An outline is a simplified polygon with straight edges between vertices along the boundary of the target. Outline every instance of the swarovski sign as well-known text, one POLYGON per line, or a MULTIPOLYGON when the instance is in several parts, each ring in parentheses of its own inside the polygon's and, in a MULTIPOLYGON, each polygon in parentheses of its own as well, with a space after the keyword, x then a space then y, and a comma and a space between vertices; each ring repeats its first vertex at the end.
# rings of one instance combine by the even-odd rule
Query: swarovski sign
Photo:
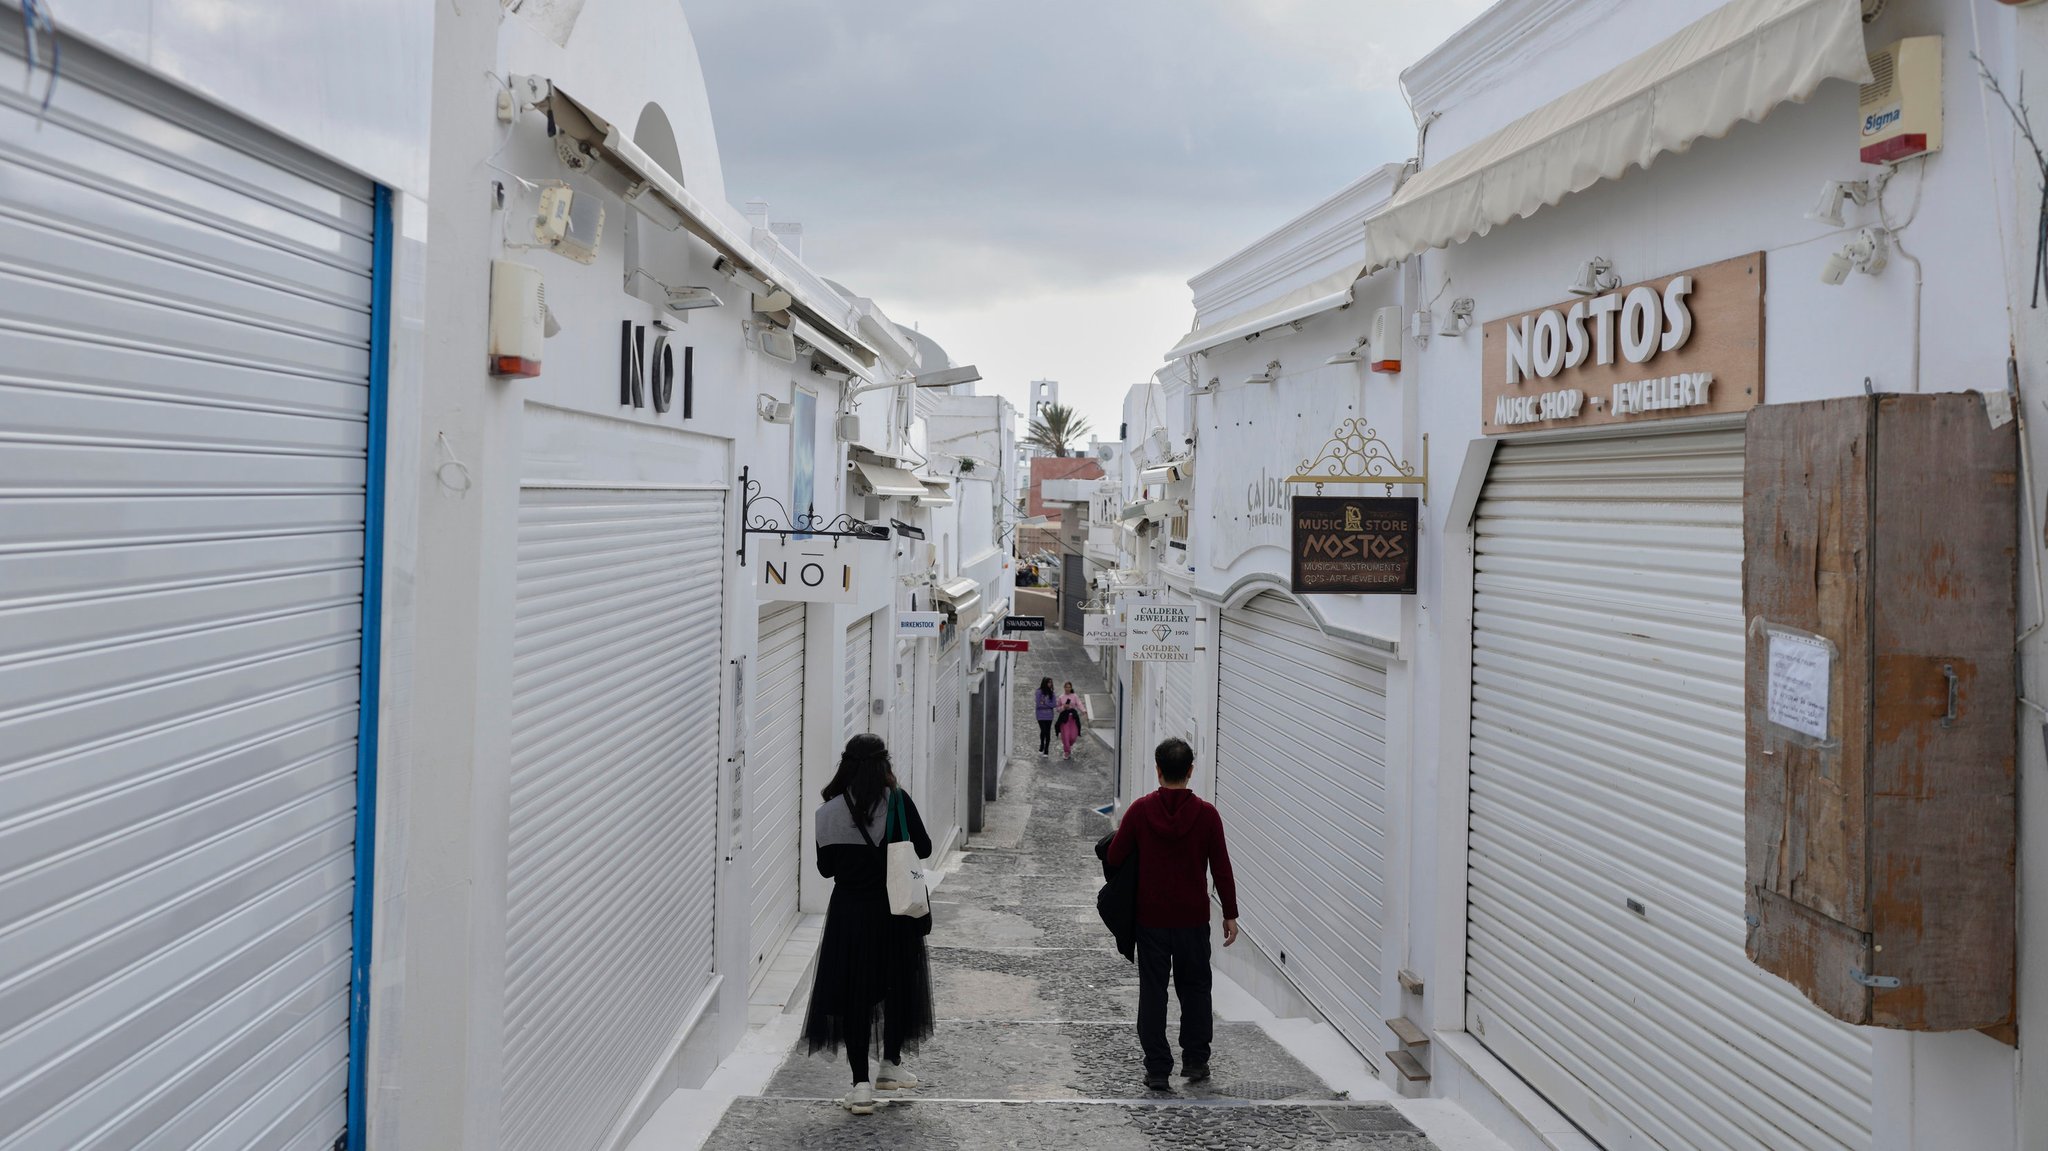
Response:
POLYGON ((1538 427, 1587 426, 1685 414, 1747 411, 1762 400, 1763 253, 1755 254, 1487 323, 1485 332, 1482 422, 1488 434, 1538 427))

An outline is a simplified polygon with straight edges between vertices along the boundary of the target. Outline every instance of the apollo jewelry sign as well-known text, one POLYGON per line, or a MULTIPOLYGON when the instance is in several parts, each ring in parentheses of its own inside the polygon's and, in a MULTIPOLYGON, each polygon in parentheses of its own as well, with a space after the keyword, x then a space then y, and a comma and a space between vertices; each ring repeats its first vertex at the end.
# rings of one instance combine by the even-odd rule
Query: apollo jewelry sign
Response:
POLYGON ((1482 419, 1485 434, 1602 425, 1686 415, 1745 412, 1762 401, 1764 254, 1759 252, 1689 271, 1487 323, 1484 327, 1482 419))

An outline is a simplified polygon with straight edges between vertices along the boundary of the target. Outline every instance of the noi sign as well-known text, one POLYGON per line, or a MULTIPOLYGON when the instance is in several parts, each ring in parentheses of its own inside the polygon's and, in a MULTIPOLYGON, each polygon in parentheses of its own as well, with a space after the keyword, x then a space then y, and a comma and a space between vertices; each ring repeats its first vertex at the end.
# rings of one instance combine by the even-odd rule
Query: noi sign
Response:
POLYGON ((1486 434, 1614 424, 1680 416, 1745 412, 1762 401, 1764 253, 1757 253, 1485 323, 1481 423, 1486 434))
POLYGON ((788 601, 854 604, 859 580, 858 549, 848 541, 819 538, 795 540, 771 536, 758 536, 748 551, 759 556, 755 585, 757 599, 764 601, 788 601))

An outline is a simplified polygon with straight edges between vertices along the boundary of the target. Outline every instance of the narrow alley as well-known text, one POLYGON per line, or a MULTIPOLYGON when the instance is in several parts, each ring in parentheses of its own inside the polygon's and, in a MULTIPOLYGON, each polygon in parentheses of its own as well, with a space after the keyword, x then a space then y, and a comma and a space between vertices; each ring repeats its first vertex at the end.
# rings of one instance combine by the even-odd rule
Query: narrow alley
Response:
MULTIPOLYGON (((932 900, 936 921, 930 941, 939 1032, 905 1063, 922 1083, 916 1090, 882 1094, 890 1102, 871 1117, 854 1117, 834 1102, 849 1086, 842 1057, 806 1054, 800 1037, 760 1097, 735 1099, 706 1144, 707 1151, 801 1147, 947 1149, 1086 1147, 1114 1151, 1150 1148, 1363 1148, 1415 1151, 1436 1146, 1392 1103, 1350 1101, 1292 1055, 1257 1023, 1233 1018, 1228 986, 1219 981, 1217 1033, 1210 1081, 1190 1086, 1176 1074, 1171 1092, 1147 1092, 1133 1022, 1138 992, 1137 968, 1118 955, 1093 906, 1102 879, 1092 845, 1111 825, 1096 809, 1111 799, 1113 754, 1101 739, 1085 737, 1071 762, 1036 756, 1037 729, 1028 706, 1017 708, 1016 753, 1003 780, 1003 801, 989 805, 987 823, 944 873, 932 900)), ((1035 637, 1020 666, 1019 691, 1026 691, 1046 674, 1084 689, 1100 679, 1073 636, 1050 632, 1035 637)), ((1178 1006, 1171 1009, 1170 1034, 1178 1029, 1178 1006)))

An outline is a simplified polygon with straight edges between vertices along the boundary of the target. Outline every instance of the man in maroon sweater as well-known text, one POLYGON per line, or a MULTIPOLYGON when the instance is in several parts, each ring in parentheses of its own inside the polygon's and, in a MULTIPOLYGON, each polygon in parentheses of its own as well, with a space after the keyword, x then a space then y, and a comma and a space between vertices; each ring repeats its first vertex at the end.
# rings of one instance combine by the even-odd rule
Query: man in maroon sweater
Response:
POLYGON ((1166 1032, 1166 984, 1170 973, 1182 1009, 1181 1038, 1183 1074, 1189 1083, 1208 1079, 1213 1029, 1211 1000, 1209 876, 1212 872, 1223 909, 1224 946, 1233 944, 1238 933, 1234 878, 1218 811, 1188 788, 1194 756, 1186 741, 1176 738, 1161 742, 1154 754, 1160 789, 1136 800, 1126 810, 1106 856, 1110 867, 1121 866, 1135 850, 1138 860, 1136 951, 1141 980, 1137 1027, 1144 1054, 1146 1087, 1167 1090, 1174 1063, 1166 1032))

